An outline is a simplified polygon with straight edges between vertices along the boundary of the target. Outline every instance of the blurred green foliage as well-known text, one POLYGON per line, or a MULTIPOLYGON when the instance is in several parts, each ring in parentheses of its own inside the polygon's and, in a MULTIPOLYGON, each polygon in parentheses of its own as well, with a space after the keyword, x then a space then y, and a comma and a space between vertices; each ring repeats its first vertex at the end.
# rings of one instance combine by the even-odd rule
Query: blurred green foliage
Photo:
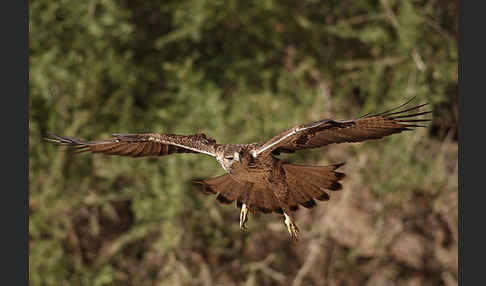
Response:
MULTIPOLYGON (((102 139, 113 133, 150 132, 194 133, 203 132, 223 143, 248 143, 266 139, 295 124, 327 117, 348 118, 394 106, 413 96, 431 103, 435 117, 431 128, 347 149, 341 153, 331 153, 333 147, 285 156, 290 160, 301 163, 324 164, 337 161, 350 161, 362 154, 368 154, 370 167, 362 170, 364 179, 378 196, 400 189, 438 188, 446 174, 434 156, 433 144, 457 134, 457 3, 453 1, 234 1, 206 0, 162 1, 59 1, 31 0, 29 12, 30 114, 29 129, 30 239, 29 278, 32 285, 148 285, 201 284, 209 278, 220 284, 243 283, 253 270, 249 265, 262 257, 244 250, 257 238, 272 232, 286 250, 274 253, 284 261, 295 255, 283 229, 272 231, 267 226, 278 217, 251 219, 249 233, 241 233, 237 226, 238 212, 234 207, 218 205, 213 198, 203 196, 189 183, 192 178, 217 176, 223 171, 211 157, 189 155, 138 159, 92 155, 72 156, 41 141, 46 131, 79 138, 102 139), (218 268, 238 258, 242 267, 232 268, 232 282, 224 280, 218 268)), ((278 270, 293 276, 300 265, 280 262, 278 270)), ((275 281, 255 275, 259 285, 275 281)))

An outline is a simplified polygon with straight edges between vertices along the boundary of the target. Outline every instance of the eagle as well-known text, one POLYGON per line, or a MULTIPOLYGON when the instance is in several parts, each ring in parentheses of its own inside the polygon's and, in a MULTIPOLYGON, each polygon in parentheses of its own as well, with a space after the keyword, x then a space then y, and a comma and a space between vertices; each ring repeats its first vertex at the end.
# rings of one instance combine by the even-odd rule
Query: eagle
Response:
POLYGON ((413 130, 417 127, 427 127, 419 123, 431 121, 420 116, 433 112, 420 110, 426 103, 409 107, 413 98, 399 106, 381 113, 367 114, 351 120, 324 119, 294 126, 266 141, 247 144, 220 144, 203 133, 187 135, 162 133, 122 134, 113 134, 109 140, 89 141, 65 137, 49 133, 43 138, 60 146, 65 146, 76 153, 86 152, 135 157, 164 156, 176 153, 199 153, 214 157, 225 171, 223 175, 213 178, 193 181, 202 185, 201 191, 206 194, 214 194, 219 202, 226 204, 236 201, 236 206, 241 209, 239 227, 245 231, 249 211, 253 213, 276 213, 282 216, 291 239, 298 240, 299 230, 295 222, 294 212, 301 206, 309 209, 316 206, 316 201, 326 201, 330 199, 329 191, 338 191, 342 189, 341 181, 346 175, 336 170, 345 163, 338 163, 325 166, 297 165, 281 160, 277 156, 282 153, 293 153, 298 150, 322 147, 333 143, 360 142, 365 140, 376 139, 404 131, 413 130))

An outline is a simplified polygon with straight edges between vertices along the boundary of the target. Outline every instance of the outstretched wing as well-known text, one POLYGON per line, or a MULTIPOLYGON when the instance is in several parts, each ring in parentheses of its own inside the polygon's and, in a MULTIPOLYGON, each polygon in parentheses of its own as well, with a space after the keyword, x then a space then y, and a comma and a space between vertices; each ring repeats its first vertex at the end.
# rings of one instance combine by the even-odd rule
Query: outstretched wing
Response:
POLYGON ((203 153, 208 155, 215 156, 215 149, 216 141, 202 133, 191 135, 163 134, 154 133, 140 134, 113 134, 113 138, 105 140, 95 141, 88 141, 64 137, 49 133, 44 139, 55 143, 62 146, 66 146, 78 153, 87 152, 136 157, 149 156, 163 156, 175 153, 203 153))
POLYGON ((277 155, 281 153, 291 153, 298 150, 321 147, 333 143, 356 142, 372 139, 378 139, 396 133, 408 130, 413 130, 413 127, 425 127, 416 123, 431 121, 430 119, 416 118, 420 116, 431 113, 430 111, 419 112, 419 109, 428 104, 427 103, 403 109, 414 98, 401 105, 390 110, 376 114, 367 114, 356 119, 345 121, 337 121, 330 119, 325 119, 301 125, 296 126, 270 139, 255 150, 254 156, 265 154, 271 152, 277 155))

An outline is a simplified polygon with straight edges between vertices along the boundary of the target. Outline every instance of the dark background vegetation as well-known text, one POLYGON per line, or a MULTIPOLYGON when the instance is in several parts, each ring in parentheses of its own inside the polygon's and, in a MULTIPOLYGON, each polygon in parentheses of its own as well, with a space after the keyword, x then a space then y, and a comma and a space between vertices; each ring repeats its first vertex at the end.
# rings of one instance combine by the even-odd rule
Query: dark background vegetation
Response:
POLYGON ((219 0, 149 1, 60 1, 31 0, 29 12, 30 67, 29 174, 30 193, 29 246, 29 278, 31 285, 456 285, 458 276, 457 190, 457 102, 458 96, 457 1, 393 1, 223 1, 219 0), (371 111, 383 111, 414 96, 418 102, 430 102, 434 113, 430 127, 372 142, 336 145, 283 156, 293 163, 322 165, 344 161, 344 189, 314 209, 297 211, 297 222, 303 234, 298 244, 290 241, 279 215, 250 216, 248 233, 238 230, 238 208, 218 204, 212 196, 205 196, 189 180, 198 177, 214 177, 224 172, 213 158, 189 154, 159 158, 138 159, 95 155, 72 156, 40 140, 46 131, 88 139, 105 139, 112 133, 149 132, 195 133, 203 132, 223 143, 248 143, 266 139, 293 125, 327 117, 346 120, 371 111))

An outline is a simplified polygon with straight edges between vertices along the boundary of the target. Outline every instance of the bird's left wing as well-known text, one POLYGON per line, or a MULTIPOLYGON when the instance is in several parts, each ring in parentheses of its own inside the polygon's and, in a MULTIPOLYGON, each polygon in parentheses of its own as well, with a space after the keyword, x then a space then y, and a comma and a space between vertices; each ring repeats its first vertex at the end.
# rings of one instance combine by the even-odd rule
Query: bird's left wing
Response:
POLYGON ((358 142, 373 139, 378 139, 396 133, 408 130, 413 130, 414 127, 423 127, 417 123, 430 121, 430 119, 416 118, 429 113, 432 111, 427 111, 419 112, 419 109, 426 105, 427 103, 403 109, 411 100, 405 103, 393 109, 377 114, 367 114, 356 119, 344 121, 338 121, 330 119, 325 119, 301 125, 296 126, 278 135, 263 143, 254 151, 253 156, 272 153, 277 155, 281 153, 292 153, 297 150, 312 148, 318 148, 333 143, 358 142))
POLYGON ((48 140, 62 146, 66 146, 76 152, 84 152, 101 153, 109 155, 115 155, 136 157, 149 156, 163 156, 175 153, 202 153, 215 157, 216 141, 202 133, 189 135, 151 133, 139 134, 113 134, 113 138, 97 141, 88 141, 60 136, 50 133, 44 139, 48 140))

